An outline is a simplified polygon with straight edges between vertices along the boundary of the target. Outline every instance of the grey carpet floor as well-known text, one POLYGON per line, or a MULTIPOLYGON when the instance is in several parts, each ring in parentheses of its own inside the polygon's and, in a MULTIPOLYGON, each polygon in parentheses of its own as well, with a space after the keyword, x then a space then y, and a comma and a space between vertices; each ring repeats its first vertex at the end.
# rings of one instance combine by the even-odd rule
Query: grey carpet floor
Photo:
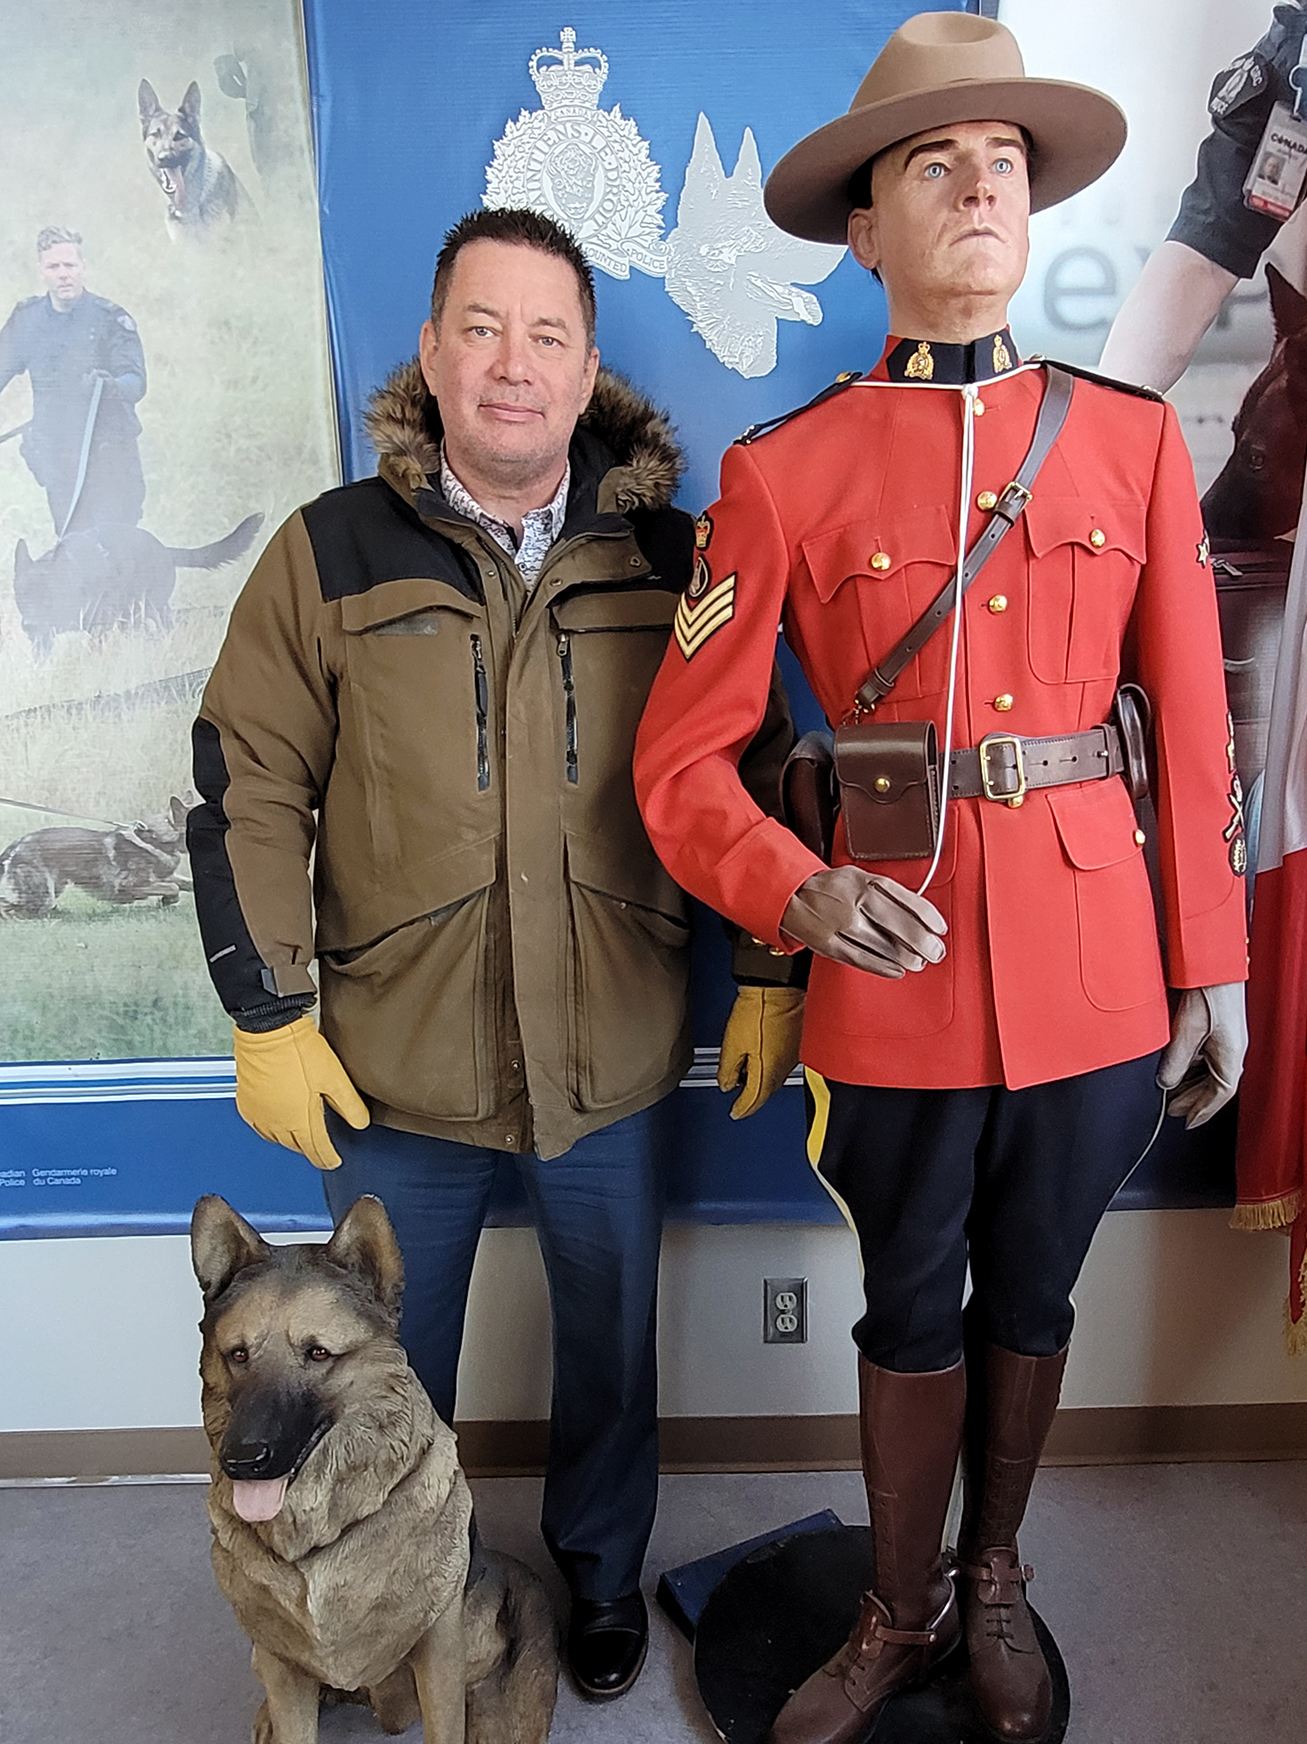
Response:
MULTIPOLYGON (((1307 1737, 1307 1463, 1058 1469, 1042 1473, 1022 1549, 1039 1570, 1035 1600, 1059 1641, 1071 1676, 1074 1707, 1067 1744, 1303 1744, 1307 1737)), ((258 1698, 244 1639, 214 1584, 201 1486, 0 1490, 0 1740, 14 1744, 245 1744, 258 1698)), ((849 1522, 866 1520, 860 1482, 853 1474, 673 1476, 663 1480, 660 1514, 648 1563, 650 1593, 660 1570, 831 1505, 849 1522)), ((655 1609, 650 1662, 636 1689, 618 1704, 595 1708, 562 1687, 553 1735, 558 1744, 699 1744, 715 1738, 695 1692, 688 1645, 655 1609)), ((561 1608, 561 1591, 535 1529, 539 1481, 503 1478, 474 1484, 480 1524, 488 1542, 517 1554, 545 1575, 561 1608)), ((340 1708, 323 1716, 323 1744, 383 1737, 366 1711, 340 1708)))

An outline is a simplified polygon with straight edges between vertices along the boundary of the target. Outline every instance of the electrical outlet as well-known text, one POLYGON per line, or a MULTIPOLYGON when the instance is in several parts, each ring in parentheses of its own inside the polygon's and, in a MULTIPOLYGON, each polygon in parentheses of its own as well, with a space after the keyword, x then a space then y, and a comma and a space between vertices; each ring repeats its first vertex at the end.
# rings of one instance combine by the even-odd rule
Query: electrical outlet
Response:
POLYGON ((807 1342, 807 1278, 764 1278, 763 1342, 770 1344, 799 1344, 807 1342))

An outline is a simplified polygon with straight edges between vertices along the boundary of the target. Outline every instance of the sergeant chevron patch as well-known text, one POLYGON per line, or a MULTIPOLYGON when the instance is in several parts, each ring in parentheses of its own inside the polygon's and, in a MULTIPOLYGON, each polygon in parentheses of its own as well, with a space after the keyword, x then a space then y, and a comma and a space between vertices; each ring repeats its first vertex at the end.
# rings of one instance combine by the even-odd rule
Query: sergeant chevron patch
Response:
POLYGON ((680 598, 674 619, 674 635, 683 655, 688 662, 711 636, 734 616, 736 573, 731 573, 699 596, 698 600, 692 600, 688 591, 680 598))

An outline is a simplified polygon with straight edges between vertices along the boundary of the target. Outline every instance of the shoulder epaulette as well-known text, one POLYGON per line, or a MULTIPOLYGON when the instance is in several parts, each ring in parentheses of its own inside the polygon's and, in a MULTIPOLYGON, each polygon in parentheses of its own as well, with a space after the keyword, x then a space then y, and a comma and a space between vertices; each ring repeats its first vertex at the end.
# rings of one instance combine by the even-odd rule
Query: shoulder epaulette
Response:
POLYGON ((747 445, 805 412, 814 408, 846 389, 862 378, 862 372, 841 372, 834 381, 805 404, 770 419, 750 426, 735 442, 741 445, 747 445))
POLYGON ((45 293, 40 293, 21 300, 16 304, 14 313, 30 308, 45 299, 45 293))
POLYGON ((1165 396, 1151 387, 1127 382, 1058 360, 1036 355, 1026 361, 1052 365, 1077 378, 1086 380, 1119 392, 1164 404, 1165 396))

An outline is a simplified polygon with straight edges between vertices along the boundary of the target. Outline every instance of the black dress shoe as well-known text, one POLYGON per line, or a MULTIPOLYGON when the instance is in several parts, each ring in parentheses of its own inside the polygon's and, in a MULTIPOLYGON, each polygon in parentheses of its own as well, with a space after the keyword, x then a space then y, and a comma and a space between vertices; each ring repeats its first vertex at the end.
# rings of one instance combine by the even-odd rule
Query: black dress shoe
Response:
POLYGON ((567 1655, 572 1677, 581 1696, 598 1702, 622 1696, 633 1686, 644 1664, 648 1642, 648 1620, 644 1597, 639 1591, 610 1602, 600 1602, 573 1597, 567 1639, 567 1655))

